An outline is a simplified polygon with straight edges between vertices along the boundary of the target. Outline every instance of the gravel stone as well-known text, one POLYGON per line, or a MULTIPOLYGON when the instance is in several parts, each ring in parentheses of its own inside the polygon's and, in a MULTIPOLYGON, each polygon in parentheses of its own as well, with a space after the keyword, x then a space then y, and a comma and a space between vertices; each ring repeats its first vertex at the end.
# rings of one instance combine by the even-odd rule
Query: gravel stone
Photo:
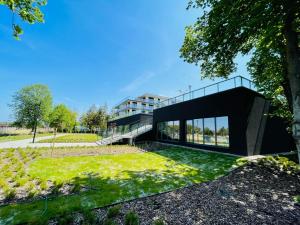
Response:
MULTIPOLYGON (((300 224, 300 206, 293 201, 293 197, 300 194, 300 174, 291 175, 274 168, 269 168, 255 163, 251 163, 234 170, 227 176, 222 177, 217 180, 205 183, 198 184, 181 189, 149 197, 138 199, 121 204, 121 209, 120 213, 115 219, 116 224, 124 224, 126 213, 132 210, 136 212, 139 216, 141 225, 152 225, 154 220, 161 219, 167 224, 177 225, 178 224, 190 225, 201 224, 221 225, 230 224, 242 225, 255 224, 260 225, 265 224, 290 225, 300 224)), ((95 210, 100 218, 104 218, 108 207, 95 210)))

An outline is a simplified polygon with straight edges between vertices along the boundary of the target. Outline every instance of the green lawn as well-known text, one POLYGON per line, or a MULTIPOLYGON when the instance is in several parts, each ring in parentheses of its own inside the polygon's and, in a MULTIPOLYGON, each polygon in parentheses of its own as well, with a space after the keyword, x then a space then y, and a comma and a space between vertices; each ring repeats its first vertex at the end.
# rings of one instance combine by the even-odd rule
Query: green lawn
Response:
MULTIPOLYGON (((12 134, 14 135, 0 135, 0 142, 15 141, 20 140, 33 138, 33 135, 31 134, 22 134, 18 135, 12 134)), ((39 133, 35 136, 38 137, 50 136, 53 134, 51 133, 39 133)))
MULTIPOLYGON (((98 136, 95 134, 67 134, 67 135, 55 138, 55 143, 76 143, 87 142, 91 142, 89 143, 95 142, 99 140, 99 136, 98 136)), ((48 143, 53 141, 53 139, 46 139, 48 140, 44 140, 37 142, 40 143, 48 143)))
POLYGON ((38 180, 40 184, 50 180, 60 186, 67 183, 79 187, 84 187, 85 190, 78 193, 66 196, 59 195, 50 199, 46 202, 42 199, 27 203, 12 204, 0 207, 0 224, 33 223, 37 221, 44 222, 53 217, 72 211, 99 207, 121 201, 163 192, 177 188, 193 184, 212 180, 224 175, 236 164, 238 158, 214 153, 203 153, 201 152, 172 147, 167 149, 154 152, 136 153, 112 155, 84 156, 78 156, 55 158, 44 158, 40 156, 34 159, 29 165, 26 171, 26 174, 30 180, 38 180))

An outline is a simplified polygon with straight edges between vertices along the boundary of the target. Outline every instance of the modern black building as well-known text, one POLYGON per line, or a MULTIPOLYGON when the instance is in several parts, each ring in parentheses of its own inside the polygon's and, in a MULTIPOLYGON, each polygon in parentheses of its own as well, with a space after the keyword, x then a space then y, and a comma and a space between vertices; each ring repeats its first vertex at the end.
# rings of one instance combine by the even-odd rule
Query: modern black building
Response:
POLYGON ((233 89, 175 104, 154 110, 153 119, 153 131, 156 140, 163 142, 189 146, 203 149, 222 152, 239 155, 250 155, 265 154, 285 152, 295 149, 291 135, 287 132, 285 123, 280 119, 269 115, 273 111, 269 101, 264 98, 261 94, 244 87, 238 87, 233 89))
MULTIPOLYGON (((225 88, 221 91, 218 83, 216 93, 204 93, 210 89, 198 89, 197 91, 205 91, 200 97, 195 96, 197 92, 190 92, 185 94, 161 103, 153 112, 152 130, 145 135, 143 137, 151 140, 202 149, 227 153, 238 155, 247 155, 268 154, 286 152, 296 149, 291 135, 287 132, 286 125, 282 119, 270 115, 274 109, 266 98, 262 95, 255 91, 251 90, 250 81, 243 78, 239 77, 239 85, 236 84, 236 78, 234 78, 234 84, 233 88, 225 88), (248 86, 245 85, 245 81, 249 81, 248 86)), ((145 118, 145 115, 140 114, 109 122, 117 124, 115 126, 122 126, 139 121, 150 121, 152 116, 145 118)))

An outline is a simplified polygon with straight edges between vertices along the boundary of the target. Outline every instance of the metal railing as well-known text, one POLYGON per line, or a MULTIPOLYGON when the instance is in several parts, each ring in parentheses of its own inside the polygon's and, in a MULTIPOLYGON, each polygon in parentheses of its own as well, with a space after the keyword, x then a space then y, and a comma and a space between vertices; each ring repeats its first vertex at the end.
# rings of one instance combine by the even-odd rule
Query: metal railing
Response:
POLYGON ((132 123, 125 126, 120 126, 103 130, 100 134, 103 138, 99 143, 105 144, 114 142, 121 139, 125 137, 134 137, 151 129, 152 129, 152 120, 145 121, 141 122, 140 120, 137 121, 132 123))
POLYGON ((142 110, 151 111, 155 108, 153 107, 147 107, 140 105, 127 105, 123 107, 116 110, 115 109, 115 113, 117 113, 128 110, 129 109, 142 110))
POLYGON ((137 110, 139 111, 136 111, 124 114, 124 115, 117 116, 113 116, 107 120, 110 121, 108 122, 115 120, 127 117, 134 115, 143 113, 144 114, 150 114, 150 116, 153 112, 152 111, 148 111, 142 112, 142 110, 137 110))
POLYGON ((245 87, 252 90, 256 90, 254 83, 250 80, 244 77, 240 76, 237 76, 232 78, 212 84, 183 94, 177 96, 163 101, 155 105, 155 109, 160 108, 178 103, 186 101, 216 93, 235 88, 240 87, 245 87))

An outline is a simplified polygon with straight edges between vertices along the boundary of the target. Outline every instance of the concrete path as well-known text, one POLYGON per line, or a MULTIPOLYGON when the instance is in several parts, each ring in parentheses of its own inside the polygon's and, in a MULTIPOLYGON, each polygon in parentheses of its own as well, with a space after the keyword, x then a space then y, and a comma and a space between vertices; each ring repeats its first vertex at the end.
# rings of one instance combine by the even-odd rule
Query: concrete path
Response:
MULTIPOLYGON (((52 143, 36 143, 32 143, 32 138, 28 139, 26 139, 14 141, 2 142, 0 144, 0 149, 11 148, 23 148, 30 147, 34 148, 43 147, 52 147, 52 143)), ((63 147, 82 146, 99 146, 95 143, 55 143, 55 147, 63 147)), ((52 136, 47 136, 43 137, 38 137, 36 138, 36 142, 43 140, 52 139, 54 137, 52 136)), ((56 137, 59 137, 64 136, 69 134, 57 134, 56 137)), ((52 141, 50 140, 49 140, 49 142, 52 141)))

